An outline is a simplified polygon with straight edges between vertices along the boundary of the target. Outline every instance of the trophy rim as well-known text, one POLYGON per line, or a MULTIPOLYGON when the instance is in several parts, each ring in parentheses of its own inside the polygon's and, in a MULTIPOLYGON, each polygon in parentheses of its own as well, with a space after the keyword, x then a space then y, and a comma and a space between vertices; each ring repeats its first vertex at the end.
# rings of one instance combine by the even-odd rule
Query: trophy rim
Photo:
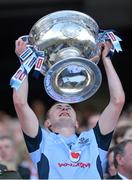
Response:
POLYGON ((35 23, 34 24, 31 29, 29 33, 29 37, 31 36, 32 38, 32 32, 34 32, 34 30, 38 27, 43 25, 44 26, 45 26, 45 31, 47 31, 49 30, 46 30, 46 28, 48 29, 48 25, 49 27, 53 26, 54 22, 53 24, 53 19, 54 21, 57 20, 57 18, 64 17, 68 16, 73 15, 79 16, 80 21, 77 22, 79 23, 84 20, 86 21, 85 23, 87 25, 88 25, 87 21, 91 21, 92 22, 92 26, 94 27, 92 27, 95 34, 96 36, 99 32, 99 26, 97 22, 89 15, 79 11, 71 10, 59 10, 61 11, 56 11, 48 14, 42 17, 35 23))
MULTIPOLYGON (((59 102, 64 103, 68 103, 70 104, 82 102, 88 99, 94 95, 96 93, 100 86, 102 81, 102 75, 100 70, 97 65, 93 62, 85 58, 79 57, 70 57, 72 58, 65 59, 58 62, 51 67, 47 72, 44 78, 44 87, 47 94, 53 99, 59 102), (79 94, 77 94, 67 97, 63 95, 65 94, 59 94, 53 86, 52 79, 54 75, 55 70, 62 67, 62 64, 65 63, 69 64, 69 62, 78 62, 86 66, 91 68, 96 78, 94 83, 88 92, 82 93, 83 92, 82 90, 80 94, 83 95, 79 97, 79 94)), ((87 89, 88 91, 88 88, 84 88, 87 89)))
POLYGON ((56 11, 48 14, 46 15, 45 15, 39 19, 38 18, 38 22, 37 20, 36 22, 32 27, 31 29, 37 24, 43 20, 47 18, 50 18, 54 16, 55 18, 55 15, 58 15, 59 18, 63 13, 63 17, 65 13, 65 15, 68 13, 80 15, 83 17, 87 18, 94 22, 95 24, 98 28, 96 29, 99 29, 98 23, 89 15, 79 11, 73 10, 59 10, 61 11, 56 11))

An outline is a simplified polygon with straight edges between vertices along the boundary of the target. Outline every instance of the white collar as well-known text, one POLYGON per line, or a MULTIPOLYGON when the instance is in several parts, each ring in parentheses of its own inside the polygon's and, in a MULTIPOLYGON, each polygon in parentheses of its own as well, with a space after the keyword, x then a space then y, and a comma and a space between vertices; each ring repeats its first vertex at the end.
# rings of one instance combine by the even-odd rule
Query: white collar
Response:
POLYGON ((118 172, 118 175, 124 180, 128 180, 128 178, 127 178, 118 172))

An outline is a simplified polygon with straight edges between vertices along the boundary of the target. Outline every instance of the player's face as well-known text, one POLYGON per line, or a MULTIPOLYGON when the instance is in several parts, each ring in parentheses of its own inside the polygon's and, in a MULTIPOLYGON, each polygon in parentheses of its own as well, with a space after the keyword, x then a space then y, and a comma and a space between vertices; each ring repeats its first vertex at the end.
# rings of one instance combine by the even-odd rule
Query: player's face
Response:
POLYGON ((71 122, 76 123, 76 114, 73 108, 68 104, 65 104, 59 103, 57 104, 56 104, 53 106, 52 107, 50 110, 49 114, 51 122, 56 122, 64 120, 62 119, 73 121, 71 122))

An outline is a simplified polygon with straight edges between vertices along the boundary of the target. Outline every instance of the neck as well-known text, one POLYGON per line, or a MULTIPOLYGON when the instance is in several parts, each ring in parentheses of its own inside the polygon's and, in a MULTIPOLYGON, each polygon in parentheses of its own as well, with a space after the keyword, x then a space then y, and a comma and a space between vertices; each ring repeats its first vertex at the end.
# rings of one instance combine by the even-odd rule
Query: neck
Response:
POLYGON ((130 172, 125 171, 127 170, 121 169, 119 168, 118 172, 125 177, 129 179, 132 179, 132 171, 130 172))
POLYGON ((66 137, 68 137, 72 135, 73 134, 75 134, 75 128, 70 127, 72 128, 68 127, 69 128, 65 127, 63 128, 54 128, 53 131, 62 135, 66 137))

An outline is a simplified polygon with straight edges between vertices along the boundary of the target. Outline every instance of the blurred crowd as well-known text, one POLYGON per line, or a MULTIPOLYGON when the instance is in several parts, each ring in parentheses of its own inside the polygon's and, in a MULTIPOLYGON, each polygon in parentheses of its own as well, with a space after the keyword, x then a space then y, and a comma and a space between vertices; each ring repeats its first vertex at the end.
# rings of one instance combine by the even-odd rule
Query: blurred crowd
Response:
MULTIPOLYGON (((24 140, 23 135, 18 119, 12 117, 5 112, 0 111, 0 179, 7 179, 12 177, 13 179, 17 178, 26 179, 38 179, 37 171, 31 160, 30 160, 24 140)), ((125 111, 121 115, 116 128, 113 135, 113 139, 107 156, 107 163, 106 168, 104 172, 104 178, 108 179, 107 178, 115 176, 120 169, 121 160, 118 155, 122 155, 121 149, 125 148, 126 144, 129 143, 128 140, 132 140, 132 104, 130 104, 125 111)), ((77 116, 79 125, 77 132, 79 133, 82 131, 94 128, 101 114, 94 109, 85 108, 82 112, 75 108, 77 112, 77 116)), ((47 109, 41 100, 38 99, 31 103, 31 106, 39 120, 42 127, 47 128, 47 124, 45 120, 46 109, 47 109)), ((132 164, 127 163, 127 169, 132 169, 132 164)), ((127 148, 127 151, 130 151, 130 148, 127 148)), ((130 141, 130 142, 132 146, 132 142, 130 141)), ((126 165, 125 163, 122 165, 126 165)))

